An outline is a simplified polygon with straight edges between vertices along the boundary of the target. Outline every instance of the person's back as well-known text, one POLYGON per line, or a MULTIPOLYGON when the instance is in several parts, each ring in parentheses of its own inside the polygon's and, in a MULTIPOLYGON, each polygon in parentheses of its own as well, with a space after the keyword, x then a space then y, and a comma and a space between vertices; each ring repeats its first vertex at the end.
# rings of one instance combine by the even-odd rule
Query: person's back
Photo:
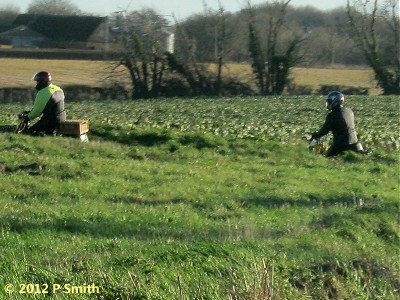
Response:
POLYGON ((355 127, 354 114, 352 110, 343 106, 344 102, 344 95, 339 92, 335 91, 328 94, 326 101, 326 108, 330 111, 327 116, 325 122, 319 131, 315 133, 313 133, 311 139, 318 139, 332 131, 333 137, 333 142, 331 146, 327 151, 326 156, 335 156, 344 151, 349 150, 355 151, 361 153, 368 154, 372 152, 370 150, 364 151, 362 145, 358 141, 355 127))
POLYGON ((331 129, 333 136, 333 144, 343 146, 354 144, 358 142, 357 135, 355 127, 354 116, 353 112, 350 108, 344 107, 337 107, 328 114, 328 118, 331 119, 332 124, 330 129, 331 129))

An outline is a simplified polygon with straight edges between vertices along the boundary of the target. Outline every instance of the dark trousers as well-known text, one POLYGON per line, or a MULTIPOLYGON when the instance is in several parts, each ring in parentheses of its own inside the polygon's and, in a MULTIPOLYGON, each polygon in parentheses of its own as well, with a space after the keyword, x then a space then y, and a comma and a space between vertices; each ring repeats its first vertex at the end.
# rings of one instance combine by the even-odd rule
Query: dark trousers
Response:
POLYGON ((326 157, 330 157, 335 156, 339 154, 344 151, 351 150, 357 152, 359 152, 363 150, 362 144, 358 142, 353 144, 347 145, 336 145, 334 144, 327 150, 326 157))
POLYGON ((55 116, 53 114, 52 116, 44 115, 41 119, 28 129, 28 134, 33 135, 42 135, 40 134, 51 135, 55 134, 59 131, 60 127, 60 123, 66 119, 65 114, 65 112, 62 112, 62 113, 55 116))
POLYGON ((47 121, 41 119, 28 129, 28 133, 31 135, 42 135, 40 134, 52 135, 58 130, 60 125, 56 123, 52 123, 46 122, 47 121))

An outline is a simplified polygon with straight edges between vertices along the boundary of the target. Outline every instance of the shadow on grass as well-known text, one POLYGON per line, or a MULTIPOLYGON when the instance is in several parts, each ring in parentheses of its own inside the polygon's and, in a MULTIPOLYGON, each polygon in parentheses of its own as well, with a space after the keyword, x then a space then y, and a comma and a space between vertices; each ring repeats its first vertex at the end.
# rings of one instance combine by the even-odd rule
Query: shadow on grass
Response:
POLYGON ((296 199, 292 198, 281 198, 274 196, 251 196, 243 200, 244 206, 261 206, 271 208, 299 207, 313 208, 314 207, 328 207, 332 206, 345 207, 362 207, 366 209, 371 209, 375 211, 379 211, 380 205, 380 200, 374 199, 373 198, 363 199, 357 198, 352 195, 343 195, 335 197, 327 198, 319 198, 315 196, 311 195, 307 198, 296 199))
POLYGON ((190 241, 206 239, 216 239, 228 236, 227 229, 222 227, 216 227, 203 224, 192 225, 179 217, 156 217, 147 215, 135 216, 130 219, 118 218, 111 216, 92 216, 88 215, 48 217, 32 216, 26 212, 3 217, 0 222, 0 226, 3 230, 17 233, 33 235, 37 232, 51 232, 98 237, 112 238, 119 237, 128 237, 140 240, 171 239, 190 241))
POLYGON ((104 141, 115 142, 127 145, 139 145, 149 147, 160 146, 169 143, 176 143, 177 147, 180 145, 185 146, 191 146, 197 149, 211 148, 215 149, 227 146, 226 140, 220 137, 208 134, 193 132, 184 132, 153 128, 135 128, 129 130, 117 127, 102 125, 91 130, 91 134, 104 141))
POLYGON ((120 204, 136 204, 148 206, 163 206, 173 204, 177 204, 181 203, 186 204, 189 202, 187 200, 179 198, 175 198, 168 200, 147 200, 139 197, 125 196, 127 197, 118 196, 114 196, 116 197, 112 197, 105 199, 105 202, 120 204))
POLYGON ((155 130, 140 130, 142 131, 136 130, 128 131, 118 127, 106 126, 102 126, 100 127, 91 129, 91 134, 95 136, 100 138, 105 141, 116 142, 123 144, 136 144, 150 147, 167 143, 171 138, 167 131, 155 130))

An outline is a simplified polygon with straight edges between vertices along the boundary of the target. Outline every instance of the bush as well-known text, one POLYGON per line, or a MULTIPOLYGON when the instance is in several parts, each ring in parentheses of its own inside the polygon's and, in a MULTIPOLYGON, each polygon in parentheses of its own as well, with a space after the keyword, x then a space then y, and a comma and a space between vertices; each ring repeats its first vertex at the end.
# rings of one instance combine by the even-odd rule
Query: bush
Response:
POLYGON ((187 83, 187 81, 179 77, 175 76, 171 76, 169 77, 164 79, 164 81, 161 87, 161 93, 160 91, 161 96, 166 97, 181 97, 188 96, 192 95, 190 87, 187 83))
MULTIPOLYGON (((116 99, 121 100, 130 99, 129 92, 124 86, 116 84, 111 86, 97 87, 93 87, 85 85, 74 85, 60 86, 64 91, 67 102, 79 101, 84 100, 114 100, 116 99)), ((35 98, 36 92, 33 88, 2 88, 0 91, 0 103, 27 103, 32 104, 35 98)))
POLYGON ((338 85, 321 85, 319 91, 318 89, 318 93, 326 95, 327 94, 332 91, 339 91, 346 95, 368 95, 369 93, 369 89, 364 87, 343 86, 338 85))
POLYGON ((14 102, 23 103, 32 103, 34 99, 35 91, 33 88, 4 88, 0 89, 0 103, 10 103, 14 102))
POLYGON ((115 84, 107 86, 106 86, 98 88, 93 88, 93 90, 99 92, 101 97, 99 100, 103 99, 114 100, 118 99, 119 100, 123 100, 130 99, 130 94, 128 90, 122 85, 113 83, 115 84))
POLYGON ((108 86, 100 87, 92 87, 84 85, 71 85, 62 87, 64 91, 67 101, 93 100, 117 100, 115 99, 122 100, 129 99, 129 92, 123 86, 118 84, 108 86))
POLYGON ((351 95, 368 95, 369 93, 369 92, 368 88, 362 87, 343 87, 342 91, 344 94, 351 95))
POLYGON ((221 90, 221 96, 251 96, 256 94, 255 92, 248 83, 243 82, 233 77, 224 77, 223 80, 221 90))
POLYGON ((313 93, 313 89, 311 86, 307 85, 298 85, 291 83, 289 85, 288 83, 286 90, 287 94, 291 96, 296 95, 312 95, 313 93))

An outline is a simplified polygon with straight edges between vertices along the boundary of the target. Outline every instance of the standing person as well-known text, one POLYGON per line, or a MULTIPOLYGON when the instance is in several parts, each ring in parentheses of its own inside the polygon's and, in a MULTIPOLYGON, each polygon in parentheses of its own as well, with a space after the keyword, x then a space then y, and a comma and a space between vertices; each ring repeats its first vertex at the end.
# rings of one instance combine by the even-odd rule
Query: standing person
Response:
POLYGON ((64 108, 64 100, 65 98, 63 90, 59 87, 51 82, 52 78, 50 73, 46 71, 41 71, 33 75, 32 80, 36 81, 36 90, 38 91, 31 111, 22 114, 21 118, 29 122, 41 116, 38 122, 28 129, 28 133, 32 135, 47 134, 52 135, 58 132, 60 127, 60 123, 66 120, 66 114, 64 108))
POLYGON ((332 131, 333 137, 333 143, 326 153, 327 157, 335 156, 344 151, 351 150, 363 154, 370 154, 371 150, 364 150, 360 142, 358 141, 355 126, 353 110, 344 107, 344 95, 340 92, 334 91, 329 93, 326 100, 326 108, 330 111, 326 117, 325 122, 319 131, 312 134, 311 140, 318 139, 332 131))

